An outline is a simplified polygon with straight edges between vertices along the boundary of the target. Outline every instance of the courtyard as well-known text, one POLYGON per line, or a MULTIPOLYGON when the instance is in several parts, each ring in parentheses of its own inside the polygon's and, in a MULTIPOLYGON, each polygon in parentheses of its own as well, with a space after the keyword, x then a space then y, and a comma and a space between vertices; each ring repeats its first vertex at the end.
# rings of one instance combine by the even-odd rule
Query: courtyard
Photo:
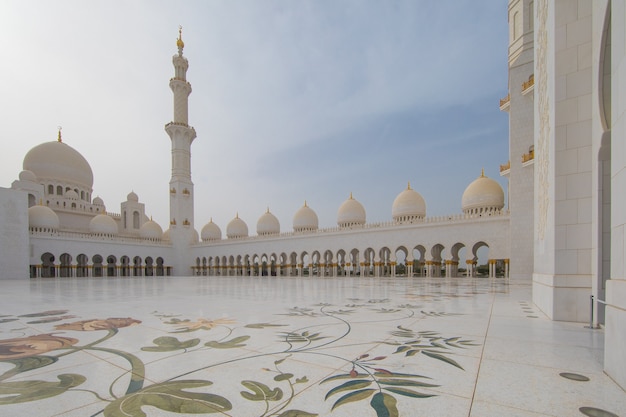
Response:
POLYGON ((586 329, 583 324, 549 321, 532 303, 530 280, 476 278, 266 277, 144 277, 36 279, 4 281, 0 301, 0 416, 172 416, 209 414, 240 417, 373 416, 626 416, 626 393, 603 373, 603 329, 586 329))

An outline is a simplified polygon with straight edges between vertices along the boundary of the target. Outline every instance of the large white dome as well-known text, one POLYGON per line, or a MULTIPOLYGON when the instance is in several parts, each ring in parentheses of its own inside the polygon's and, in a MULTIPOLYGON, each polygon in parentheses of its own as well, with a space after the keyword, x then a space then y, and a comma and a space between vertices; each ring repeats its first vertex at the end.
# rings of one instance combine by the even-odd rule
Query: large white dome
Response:
POLYGON ((201 237, 202 241, 208 241, 221 240, 222 236, 221 230, 210 218, 210 222, 203 227, 201 231, 201 237))
POLYGON ((28 208, 29 228, 32 229, 49 232, 58 230, 60 223, 58 215, 53 210, 46 206, 40 205, 36 205, 28 208))
POLYGON ((32 171, 39 180, 54 180, 63 183, 69 183, 78 185, 86 188, 91 189, 93 185, 93 173, 90 166, 85 158, 78 152, 68 145, 60 141, 52 141, 43 143, 31 149, 26 155, 23 161, 23 169, 32 171))
POLYGON ((297 232, 318 230, 318 217, 314 210, 309 207, 305 201, 304 205, 295 213, 293 220, 293 229, 297 232))
POLYGON ((341 205, 338 211, 338 218, 337 222, 340 227, 349 227, 355 225, 361 225, 365 224, 366 220, 366 213, 364 208, 361 203, 354 199, 351 193, 349 198, 341 205))
POLYGON ((394 201, 392 207, 392 216, 393 220, 398 222, 422 219, 426 216, 426 206, 424 198, 419 193, 412 189, 409 183, 406 189, 399 194, 394 201))
POLYGON ((270 212, 268 207, 266 212, 261 216, 257 222, 257 233, 259 236, 276 234, 280 234, 280 225, 278 219, 270 212))
POLYGON ((163 231, 160 225, 156 222, 151 219, 144 223, 141 227, 139 233, 141 238, 152 240, 161 240, 163 236, 163 231))
POLYGON ((227 226, 227 238, 239 238, 248 236, 248 228, 245 222, 239 218, 237 213, 237 216, 232 220, 231 220, 227 226))
POLYGON ((475 180, 467 187, 462 196, 462 209, 465 214, 479 214, 496 212, 501 210, 504 206, 504 193, 502 188, 499 183, 492 179, 485 176, 483 171, 480 177, 475 180))
POLYGON ((90 232, 95 235, 104 236, 114 236, 118 234, 118 228, 115 220, 106 214, 99 214, 91 219, 89 227, 90 232))

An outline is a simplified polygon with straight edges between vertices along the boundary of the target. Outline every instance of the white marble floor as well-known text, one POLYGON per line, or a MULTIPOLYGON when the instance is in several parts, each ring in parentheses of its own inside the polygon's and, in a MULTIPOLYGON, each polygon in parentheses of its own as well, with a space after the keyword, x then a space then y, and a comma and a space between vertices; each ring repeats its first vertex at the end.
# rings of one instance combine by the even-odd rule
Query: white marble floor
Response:
POLYGON ((583 328, 583 324, 552 322, 532 305, 530 282, 480 279, 207 277, 50 279, 2 282, 0 298, 0 416, 171 416, 213 414, 239 417, 382 416, 518 416, 626 416, 626 393, 602 372, 603 331, 583 328))

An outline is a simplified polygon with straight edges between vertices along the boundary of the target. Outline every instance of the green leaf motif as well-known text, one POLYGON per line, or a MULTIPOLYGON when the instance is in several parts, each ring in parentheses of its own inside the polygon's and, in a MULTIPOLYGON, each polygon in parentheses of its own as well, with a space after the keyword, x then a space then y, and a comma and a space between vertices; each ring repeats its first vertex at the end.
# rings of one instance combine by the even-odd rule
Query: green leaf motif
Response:
POLYGON ((298 410, 288 410, 277 416, 280 417, 315 417, 319 415, 317 414, 309 413, 304 411, 298 410))
POLYGON ((268 327, 279 327, 288 326, 285 324, 281 324, 263 323, 256 323, 252 324, 249 324, 243 327, 255 329, 262 329, 268 327))
POLYGON ((179 341, 176 337, 165 336, 154 339, 153 342, 156 346, 141 347, 141 351, 154 352, 168 352, 177 350, 182 349, 187 349, 195 346, 200 343, 200 339, 197 338, 188 340, 183 342, 179 341))
POLYGON ((437 359, 452 365, 462 370, 464 370, 464 368, 455 361, 452 359, 447 357, 440 353, 424 350, 420 352, 429 357, 437 359))
POLYGON ((429 377, 421 375, 414 374, 396 373, 385 373, 377 372, 374 374, 376 377, 383 378, 418 378, 433 379, 429 377))
POLYGON ((60 382, 52 382, 40 380, 21 381, 0 383, 0 405, 23 403, 52 397, 62 394, 71 388, 78 386, 87 380, 84 376, 76 374, 62 374, 57 376, 60 382))
POLYGON ((347 382, 332 389, 326 394, 325 399, 326 400, 331 396, 337 393, 350 390, 359 390, 367 387, 372 384, 372 380, 366 380, 360 379, 358 380, 352 380, 347 382))
POLYGON ((46 311, 37 313, 26 314, 18 316, 19 317, 40 317, 53 316, 62 315, 68 312, 70 310, 50 310, 46 311))
POLYGON ((294 375, 290 373, 282 373, 284 374, 280 374, 274 377, 274 380, 278 382, 291 379, 294 375))
POLYGON ((385 387, 384 389, 391 392, 405 396, 413 398, 427 398, 432 397, 437 395, 434 394, 429 394, 419 393, 419 392, 404 388, 400 388, 396 387, 392 388, 388 387, 385 387))
POLYGON ((224 349, 237 348, 246 346, 244 342, 248 340, 251 336, 240 336, 224 342, 212 341, 205 343, 205 347, 206 346, 218 349, 224 349))
POLYGON ((320 336, 320 333, 315 333, 311 334, 307 331, 301 333, 289 332, 283 332, 282 334, 286 341, 292 343, 301 343, 315 341, 325 339, 329 337, 325 336, 320 336))
POLYGON ((32 370, 41 368, 49 365, 58 361, 58 358, 53 356, 46 356, 40 355, 38 356, 33 356, 15 359, 5 360, 2 362, 11 363, 16 366, 11 370, 6 373, 15 374, 32 370))
POLYGON ((308 382, 308 380, 307 376, 305 376, 301 378, 297 378, 295 383, 297 384, 298 383, 304 383, 308 382))
POLYGON ((362 390, 353 392, 345 395, 335 402, 332 407, 331 411, 332 411, 339 406, 369 398, 376 390, 374 389, 364 389, 362 390))
POLYGON ((377 381, 383 385, 402 386, 425 387, 439 387, 439 385, 425 383, 417 381, 404 380, 400 379, 381 379, 377 381))
POLYGON ((118 399, 107 406, 104 410, 104 417, 147 417, 142 408, 144 406, 152 406, 162 410, 175 413, 196 414, 222 413, 232 409, 232 405, 226 398, 214 394, 185 391, 184 389, 195 389, 211 385, 213 382, 202 380, 184 380, 180 381, 171 381, 153 385, 118 399))
POLYGON ((243 397, 251 401, 277 401, 283 398, 283 391, 277 387, 272 390, 266 385, 262 383, 255 381, 245 380, 240 383, 248 389, 252 391, 252 393, 245 391, 240 392, 243 397))
POLYGON ((399 417, 399 413, 396 405, 397 401, 394 397, 386 393, 378 392, 373 397, 370 403, 372 407, 377 413, 377 417, 399 417))

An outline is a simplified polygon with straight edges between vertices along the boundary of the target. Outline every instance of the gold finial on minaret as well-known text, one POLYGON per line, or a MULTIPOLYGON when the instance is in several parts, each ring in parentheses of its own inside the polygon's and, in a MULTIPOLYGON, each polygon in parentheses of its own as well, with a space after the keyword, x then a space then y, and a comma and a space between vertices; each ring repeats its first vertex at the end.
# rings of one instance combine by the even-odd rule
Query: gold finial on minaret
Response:
POLYGON ((410 180, 409 182, 408 180, 407 190, 411 190, 410 180))
POLYGON ((352 192, 350 192, 350 196, 349 199, 352 200, 353 198, 352 192))
POLYGON ((484 168, 483 166, 481 173, 481 178, 484 178, 485 176, 484 172, 484 168))
POLYGON ((58 142, 62 142, 62 137, 61 133, 62 127, 60 126, 58 126, 58 136, 57 138, 58 142))
POLYGON ((176 44, 179 50, 179 54, 182 55, 182 51, 184 47, 184 43, 182 39, 182 25, 179 25, 179 36, 177 40, 176 44))

